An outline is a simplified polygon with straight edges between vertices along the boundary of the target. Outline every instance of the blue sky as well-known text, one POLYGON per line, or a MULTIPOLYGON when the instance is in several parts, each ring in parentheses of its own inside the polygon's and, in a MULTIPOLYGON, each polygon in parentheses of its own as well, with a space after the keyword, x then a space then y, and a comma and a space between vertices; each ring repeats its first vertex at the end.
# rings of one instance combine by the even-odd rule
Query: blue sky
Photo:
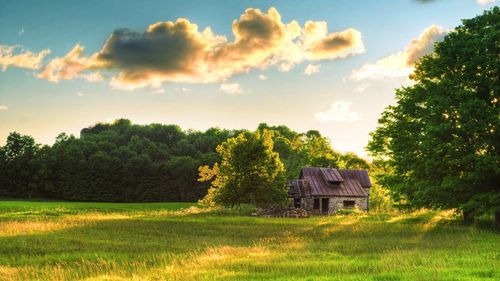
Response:
POLYGON ((137 123, 173 123, 185 128, 203 130, 211 127, 255 129, 259 123, 283 124, 299 131, 316 129, 331 139, 334 148, 364 154, 363 149, 369 139, 369 132, 375 129, 378 117, 385 107, 394 102, 394 89, 409 83, 407 76, 413 65, 411 60, 432 51, 433 43, 442 39, 450 29, 460 24, 460 19, 473 17, 494 5, 494 1, 458 0, 421 2, 409 1, 99 1, 0 1, 0 66, 4 69, 0 73, 0 144, 4 143, 9 132, 16 131, 34 136, 37 142, 50 144, 61 131, 78 135, 80 129, 101 121, 109 121, 115 118, 128 118, 137 123), (151 41, 144 33, 150 25, 160 22, 175 22, 179 18, 185 18, 189 24, 196 24, 200 33, 189 33, 210 41, 207 46, 223 50, 220 60, 213 50, 200 52, 211 59, 197 59, 193 66, 178 58, 168 44, 174 39, 151 41), (273 41, 250 38, 264 34, 251 33, 235 38, 234 27, 246 32, 241 15, 253 23, 265 20, 285 26, 296 20, 298 28, 293 41, 282 40, 271 46, 261 44, 273 41), (320 21, 326 23, 328 32, 307 43, 306 21, 314 21, 317 28, 320 21), (187 66, 190 70, 169 68, 157 61, 158 56, 173 57, 175 65, 187 66), (128 36, 105 43, 116 29, 129 28, 128 36), (136 45, 163 44, 149 50, 160 50, 152 57, 136 45), (224 42, 200 32, 209 26, 213 35, 226 36, 224 42), (67 54, 78 45, 84 49, 75 56, 67 54), (69 56, 54 69, 53 59, 69 56), (237 55, 234 65, 219 61, 237 55), (332 43, 342 43, 342 49, 330 48, 332 43), (142 58, 155 61, 144 66, 142 58), (260 9, 260 12, 244 12, 249 8, 260 9), (119 73, 124 73, 128 78, 122 79, 119 73), (293 54, 284 51, 295 50, 293 54))

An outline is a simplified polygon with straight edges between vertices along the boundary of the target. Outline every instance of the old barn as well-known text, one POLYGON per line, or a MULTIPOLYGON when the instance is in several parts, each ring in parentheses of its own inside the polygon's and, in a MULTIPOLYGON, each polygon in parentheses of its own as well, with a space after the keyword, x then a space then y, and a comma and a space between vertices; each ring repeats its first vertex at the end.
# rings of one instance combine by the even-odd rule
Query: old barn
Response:
POLYGON ((299 179, 288 181, 288 195, 293 201, 293 206, 299 208, 305 209, 312 213, 319 214, 333 214, 341 209, 354 208, 356 207, 362 210, 368 211, 369 207, 369 196, 371 184, 367 170, 356 170, 329 168, 313 167, 305 167, 301 169, 299 179))

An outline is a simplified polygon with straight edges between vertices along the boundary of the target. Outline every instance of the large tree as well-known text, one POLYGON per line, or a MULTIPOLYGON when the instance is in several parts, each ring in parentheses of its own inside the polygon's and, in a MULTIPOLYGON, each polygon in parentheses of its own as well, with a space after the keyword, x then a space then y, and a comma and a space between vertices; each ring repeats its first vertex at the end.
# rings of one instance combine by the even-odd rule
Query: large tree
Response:
POLYGON ((217 147, 217 151, 221 157, 221 162, 210 169, 206 166, 200 168, 200 180, 204 181, 212 180, 212 187, 207 196, 206 201, 219 204, 225 206, 233 206, 247 203, 262 207, 277 204, 285 204, 287 191, 285 185, 285 171, 284 166, 279 157, 278 153, 273 151, 272 131, 263 130, 254 133, 246 132, 242 133, 236 137, 227 140, 217 147))
POLYGON ((415 207, 448 208, 458 208, 463 210, 466 220, 476 214, 494 212, 498 218, 500 211, 500 111, 499 107, 500 99, 500 9, 496 7, 473 19, 463 20, 463 24, 448 34, 442 42, 436 44, 434 53, 424 57, 417 64, 413 75, 414 85, 396 90, 397 104, 386 109, 379 121, 378 128, 373 133, 368 148, 373 154, 387 160, 392 173, 382 179, 381 183, 389 187, 395 199, 415 207))
POLYGON ((40 146, 36 144, 33 138, 29 136, 22 135, 16 132, 12 132, 7 138, 6 146, 0 147, 0 196, 19 197, 30 197, 34 195, 40 195, 41 191, 40 185, 41 162, 39 156, 40 146))

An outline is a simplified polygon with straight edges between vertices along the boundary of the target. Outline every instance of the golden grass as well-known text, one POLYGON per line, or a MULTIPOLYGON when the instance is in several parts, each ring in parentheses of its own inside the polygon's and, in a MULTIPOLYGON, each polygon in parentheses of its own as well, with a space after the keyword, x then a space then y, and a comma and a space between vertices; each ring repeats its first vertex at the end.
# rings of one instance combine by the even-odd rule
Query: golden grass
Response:
POLYGON ((0 281, 45 280, 49 281, 70 280, 98 281, 147 280, 285 280, 493 280, 500 276, 500 262, 494 258, 500 255, 498 245, 500 238, 496 233, 478 231, 450 223, 457 219, 453 211, 433 212, 426 210, 401 214, 359 214, 301 219, 273 218, 258 218, 226 214, 221 215, 205 209, 191 208, 180 211, 137 211, 126 213, 85 212, 55 216, 36 216, 22 219, 0 218, 0 262, 0 281))
MULTIPOLYGON (((126 213, 114 213, 90 212, 73 214, 69 214, 52 218, 44 216, 33 218, 35 219, 4 220, 0 220, 0 237, 23 235, 37 234, 46 232, 50 232, 94 224, 98 222, 113 220, 123 220, 136 218, 153 217, 179 216, 206 213, 213 211, 213 209, 205 208, 200 208, 193 206, 188 208, 176 211, 169 210, 153 211, 141 211, 126 213)), ((14 212, 15 217, 21 218, 23 214, 20 212, 14 212)), ((31 216, 34 212, 30 212, 31 216)))
POLYGON ((14 236, 19 235, 26 235, 43 233, 84 226, 101 221, 112 220, 122 220, 130 218, 130 216, 114 213, 87 213, 85 214, 69 215, 50 220, 20 220, 0 221, 0 237, 14 236))

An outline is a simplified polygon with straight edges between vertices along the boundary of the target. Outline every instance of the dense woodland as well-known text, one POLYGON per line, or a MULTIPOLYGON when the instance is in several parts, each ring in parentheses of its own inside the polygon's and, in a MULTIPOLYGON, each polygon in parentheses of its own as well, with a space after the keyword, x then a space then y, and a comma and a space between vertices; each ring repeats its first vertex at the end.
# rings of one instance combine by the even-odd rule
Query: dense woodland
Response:
MULTIPOLYGON (((184 132, 179 126, 158 124, 144 125, 136 125, 125 119, 121 119, 109 124, 99 123, 91 127, 82 129, 79 138, 61 133, 52 146, 39 146, 32 137, 19 134, 14 132, 9 135, 5 146, 0 147, 0 196, 24 198, 38 197, 85 201, 138 202, 169 201, 194 201, 204 197, 210 184, 198 181, 198 168, 207 165, 211 166, 221 160, 216 151, 217 146, 232 137, 239 135, 245 130, 230 130, 211 128, 203 132, 189 130, 184 132)), ((286 178, 297 178, 301 166, 310 165, 361 168, 368 168, 368 164, 362 159, 351 153, 342 154, 333 150, 328 140, 317 131, 298 133, 284 126, 269 126, 261 123, 257 130, 271 132, 275 150, 286 167, 286 178)))

